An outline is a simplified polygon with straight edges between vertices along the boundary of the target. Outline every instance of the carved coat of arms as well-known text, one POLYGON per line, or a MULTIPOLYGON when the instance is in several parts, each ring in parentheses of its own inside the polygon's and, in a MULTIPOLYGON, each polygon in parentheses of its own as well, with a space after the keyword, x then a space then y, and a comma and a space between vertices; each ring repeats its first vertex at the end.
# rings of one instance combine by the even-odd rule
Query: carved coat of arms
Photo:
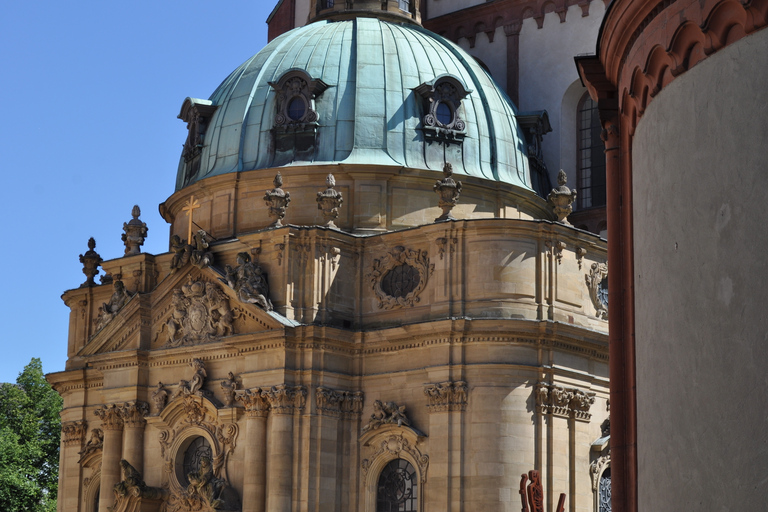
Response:
POLYGON ((229 334, 233 334, 233 314, 227 297, 216 284, 193 281, 190 276, 189 282, 173 292, 172 304, 173 312, 166 324, 168 332, 168 345, 173 347, 208 342, 229 334))

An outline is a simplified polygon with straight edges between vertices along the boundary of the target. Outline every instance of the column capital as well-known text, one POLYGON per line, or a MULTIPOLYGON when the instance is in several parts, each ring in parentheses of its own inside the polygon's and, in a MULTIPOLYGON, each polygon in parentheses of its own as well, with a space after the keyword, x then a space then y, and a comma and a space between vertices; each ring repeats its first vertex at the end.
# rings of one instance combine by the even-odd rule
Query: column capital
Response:
POLYGON ((261 388, 253 388, 251 389, 239 390, 236 392, 235 399, 243 404, 248 418, 259 417, 266 417, 268 414, 270 405, 266 395, 267 391, 261 388))
POLYGON ((121 414, 125 427, 130 428, 143 428, 146 423, 145 417, 149 412, 149 407, 148 403, 141 401, 131 401, 123 404, 121 408, 121 414))
POLYGON ((520 34, 522 27, 522 20, 516 20, 508 24, 503 26, 506 37, 517 36, 520 34))
POLYGON ((283 384, 272 387, 269 391, 265 393, 266 397, 269 402, 272 412, 277 415, 288 414, 292 414, 296 409, 300 410, 304 408, 307 394, 307 390, 305 386, 290 386, 283 384))
POLYGON ((466 381, 442 382, 443 383, 426 384, 424 388, 424 393, 428 399, 428 403, 427 407, 429 412, 462 411, 466 409, 467 401, 468 387, 466 381))
POLYGON ((61 427, 61 436, 62 440, 65 445, 81 445, 87 433, 87 422, 83 420, 64 422, 61 427))
POLYGON ((350 391, 341 391, 322 387, 316 388, 316 405, 318 414, 337 417, 341 416, 345 418, 357 416, 361 414, 363 406, 364 396, 363 392, 359 391, 354 392, 350 391))
POLYGON ((94 411, 94 414, 101 419, 102 429, 106 431, 111 430, 122 430, 124 424, 122 416, 122 407, 115 404, 110 404, 108 405, 104 405, 94 411))

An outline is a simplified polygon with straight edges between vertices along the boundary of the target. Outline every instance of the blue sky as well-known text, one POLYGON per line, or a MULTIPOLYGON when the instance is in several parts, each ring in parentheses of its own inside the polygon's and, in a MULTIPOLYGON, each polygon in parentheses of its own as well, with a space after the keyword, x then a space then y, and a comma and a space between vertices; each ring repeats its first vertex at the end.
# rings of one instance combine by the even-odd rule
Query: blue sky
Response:
POLYGON ((37 2, 6 2, 0 15, 0 92, 3 104, 0 125, 0 173, 3 185, 3 247, 0 252, 3 274, 0 310, 1 337, 0 382, 13 382, 32 357, 41 357, 46 373, 65 369, 69 309, 59 297, 65 290, 78 287, 85 279, 78 256, 86 251, 88 237, 95 237, 99 254, 106 260, 123 255, 122 224, 130 219, 131 206, 138 204, 150 231, 143 251, 156 254, 168 251, 168 225, 159 215, 157 206, 173 192, 176 171, 187 128, 177 117, 185 96, 207 98, 231 71, 266 45, 266 19, 277 0, 161 1, 136 0, 132 2, 88 1, 65 2, 46 0, 37 2))

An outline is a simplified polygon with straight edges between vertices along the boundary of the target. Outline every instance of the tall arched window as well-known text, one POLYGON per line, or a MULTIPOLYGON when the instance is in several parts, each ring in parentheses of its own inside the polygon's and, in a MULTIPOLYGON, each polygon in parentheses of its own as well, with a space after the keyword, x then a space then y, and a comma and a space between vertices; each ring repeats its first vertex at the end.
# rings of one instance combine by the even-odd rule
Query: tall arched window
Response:
POLYGON ((611 472, 610 467, 607 467, 600 478, 598 490, 598 512, 611 512, 611 472))
POLYGON ((379 476, 377 488, 376 512, 417 512, 417 476, 415 468, 405 459, 394 459, 386 465, 379 476))
POLYGON ((578 209, 604 206, 606 202, 605 159, 605 147, 600 137, 602 129, 598 113, 597 105, 586 92, 578 103, 577 124, 577 175, 578 209))

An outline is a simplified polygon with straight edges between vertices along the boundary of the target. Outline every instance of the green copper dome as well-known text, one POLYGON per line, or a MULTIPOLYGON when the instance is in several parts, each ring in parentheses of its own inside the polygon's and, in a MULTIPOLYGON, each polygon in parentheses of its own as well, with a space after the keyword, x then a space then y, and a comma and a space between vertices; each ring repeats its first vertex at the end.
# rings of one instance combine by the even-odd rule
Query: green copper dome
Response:
POLYGON ((455 44, 416 25, 391 23, 373 17, 338 21, 319 21, 281 35, 233 72, 207 100, 186 99, 180 117, 189 123, 190 132, 177 175, 177 190, 204 178, 228 173, 294 165, 352 164, 397 166, 440 171, 446 161, 452 164, 455 173, 495 180, 532 189, 524 141, 515 119, 515 107, 482 67, 455 44))

